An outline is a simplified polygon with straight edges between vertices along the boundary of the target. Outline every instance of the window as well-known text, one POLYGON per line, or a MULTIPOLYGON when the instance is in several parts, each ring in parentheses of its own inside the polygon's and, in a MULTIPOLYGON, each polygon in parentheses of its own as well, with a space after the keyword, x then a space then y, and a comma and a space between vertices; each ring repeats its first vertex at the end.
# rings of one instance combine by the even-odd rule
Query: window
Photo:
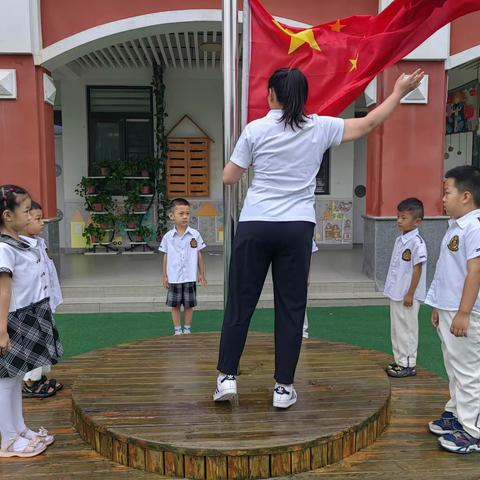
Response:
POLYGON ((328 195, 330 192, 330 149, 324 153, 322 162, 318 173, 316 177, 316 182, 315 195, 328 195))
POLYGON ((171 198, 184 196, 189 197, 205 197, 209 195, 209 139, 201 137, 179 138, 175 138, 169 137, 168 142, 167 181, 167 196, 171 198))
POLYGON ((88 87, 87 95, 88 100, 89 146, 89 176, 97 175, 102 164, 113 162, 133 163, 152 156, 153 152, 152 92, 150 87, 88 87))

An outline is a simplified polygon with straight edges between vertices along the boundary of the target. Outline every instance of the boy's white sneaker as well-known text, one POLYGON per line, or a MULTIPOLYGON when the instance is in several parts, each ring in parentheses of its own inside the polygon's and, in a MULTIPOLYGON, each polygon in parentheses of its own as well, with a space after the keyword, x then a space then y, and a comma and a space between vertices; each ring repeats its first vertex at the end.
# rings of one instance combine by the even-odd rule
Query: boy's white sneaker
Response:
POLYGON ((236 379, 234 375, 228 375, 220 373, 217 378, 217 387, 213 396, 214 401, 228 401, 235 400, 237 396, 237 386, 236 379))
POLYGON ((283 386, 276 384, 274 389, 273 396, 273 406, 277 408, 287 408, 296 403, 297 399, 297 394, 292 384, 287 386, 283 386))

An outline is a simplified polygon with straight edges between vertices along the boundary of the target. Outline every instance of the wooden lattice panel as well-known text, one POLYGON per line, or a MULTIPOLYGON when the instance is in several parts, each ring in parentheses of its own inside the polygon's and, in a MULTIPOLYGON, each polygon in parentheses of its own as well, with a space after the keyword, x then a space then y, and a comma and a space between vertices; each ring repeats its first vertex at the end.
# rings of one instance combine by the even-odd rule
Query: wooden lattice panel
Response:
POLYGON ((209 138, 204 138, 195 137, 193 138, 168 138, 168 145, 167 176, 167 194, 170 198, 182 196, 193 197, 205 197, 209 195, 209 138))

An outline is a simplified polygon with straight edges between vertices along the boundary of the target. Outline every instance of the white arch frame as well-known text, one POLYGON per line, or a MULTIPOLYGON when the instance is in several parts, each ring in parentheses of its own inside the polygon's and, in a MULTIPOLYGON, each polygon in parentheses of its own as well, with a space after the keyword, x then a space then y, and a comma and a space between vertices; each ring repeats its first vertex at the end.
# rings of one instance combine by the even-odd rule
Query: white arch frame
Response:
POLYGON ((448 57, 445 62, 445 69, 448 70, 452 69, 461 65, 467 63, 480 57, 480 45, 477 45, 468 49, 455 54, 448 57))
MULTIPOLYGON (((222 23, 222 9, 190 9, 188 10, 181 10, 157 12, 123 19, 99 25, 72 35, 42 49, 34 58, 35 65, 41 65, 52 70, 90 51, 94 43, 96 48, 110 45, 112 38, 116 37, 120 41, 128 40, 138 36, 139 31, 146 36, 153 31, 157 33, 162 32, 162 25, 164 30, 172 31, 176 28, 180 29, 187 24, 201 24, 204 29, 206 25, 222 23)), ((293 20, 280 17, 275 17, 281 22, 294 26, 307 28, 311 25, 293 20)), ((239 12, 239 22, 242 22, 242 12, 239 12)))

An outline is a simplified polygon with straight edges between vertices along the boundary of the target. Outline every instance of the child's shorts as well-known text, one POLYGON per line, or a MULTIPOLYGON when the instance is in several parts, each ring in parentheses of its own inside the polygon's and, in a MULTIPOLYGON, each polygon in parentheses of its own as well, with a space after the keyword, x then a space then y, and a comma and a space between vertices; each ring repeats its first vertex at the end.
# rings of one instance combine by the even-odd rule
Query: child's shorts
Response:
POLYGON ((184 308, 192 308, 197 305, 196 292, 196 282, 185 282, 187 283, 170 284, 168 290, 166 304, 171 307, 179 307, 183 304, 184 308))

